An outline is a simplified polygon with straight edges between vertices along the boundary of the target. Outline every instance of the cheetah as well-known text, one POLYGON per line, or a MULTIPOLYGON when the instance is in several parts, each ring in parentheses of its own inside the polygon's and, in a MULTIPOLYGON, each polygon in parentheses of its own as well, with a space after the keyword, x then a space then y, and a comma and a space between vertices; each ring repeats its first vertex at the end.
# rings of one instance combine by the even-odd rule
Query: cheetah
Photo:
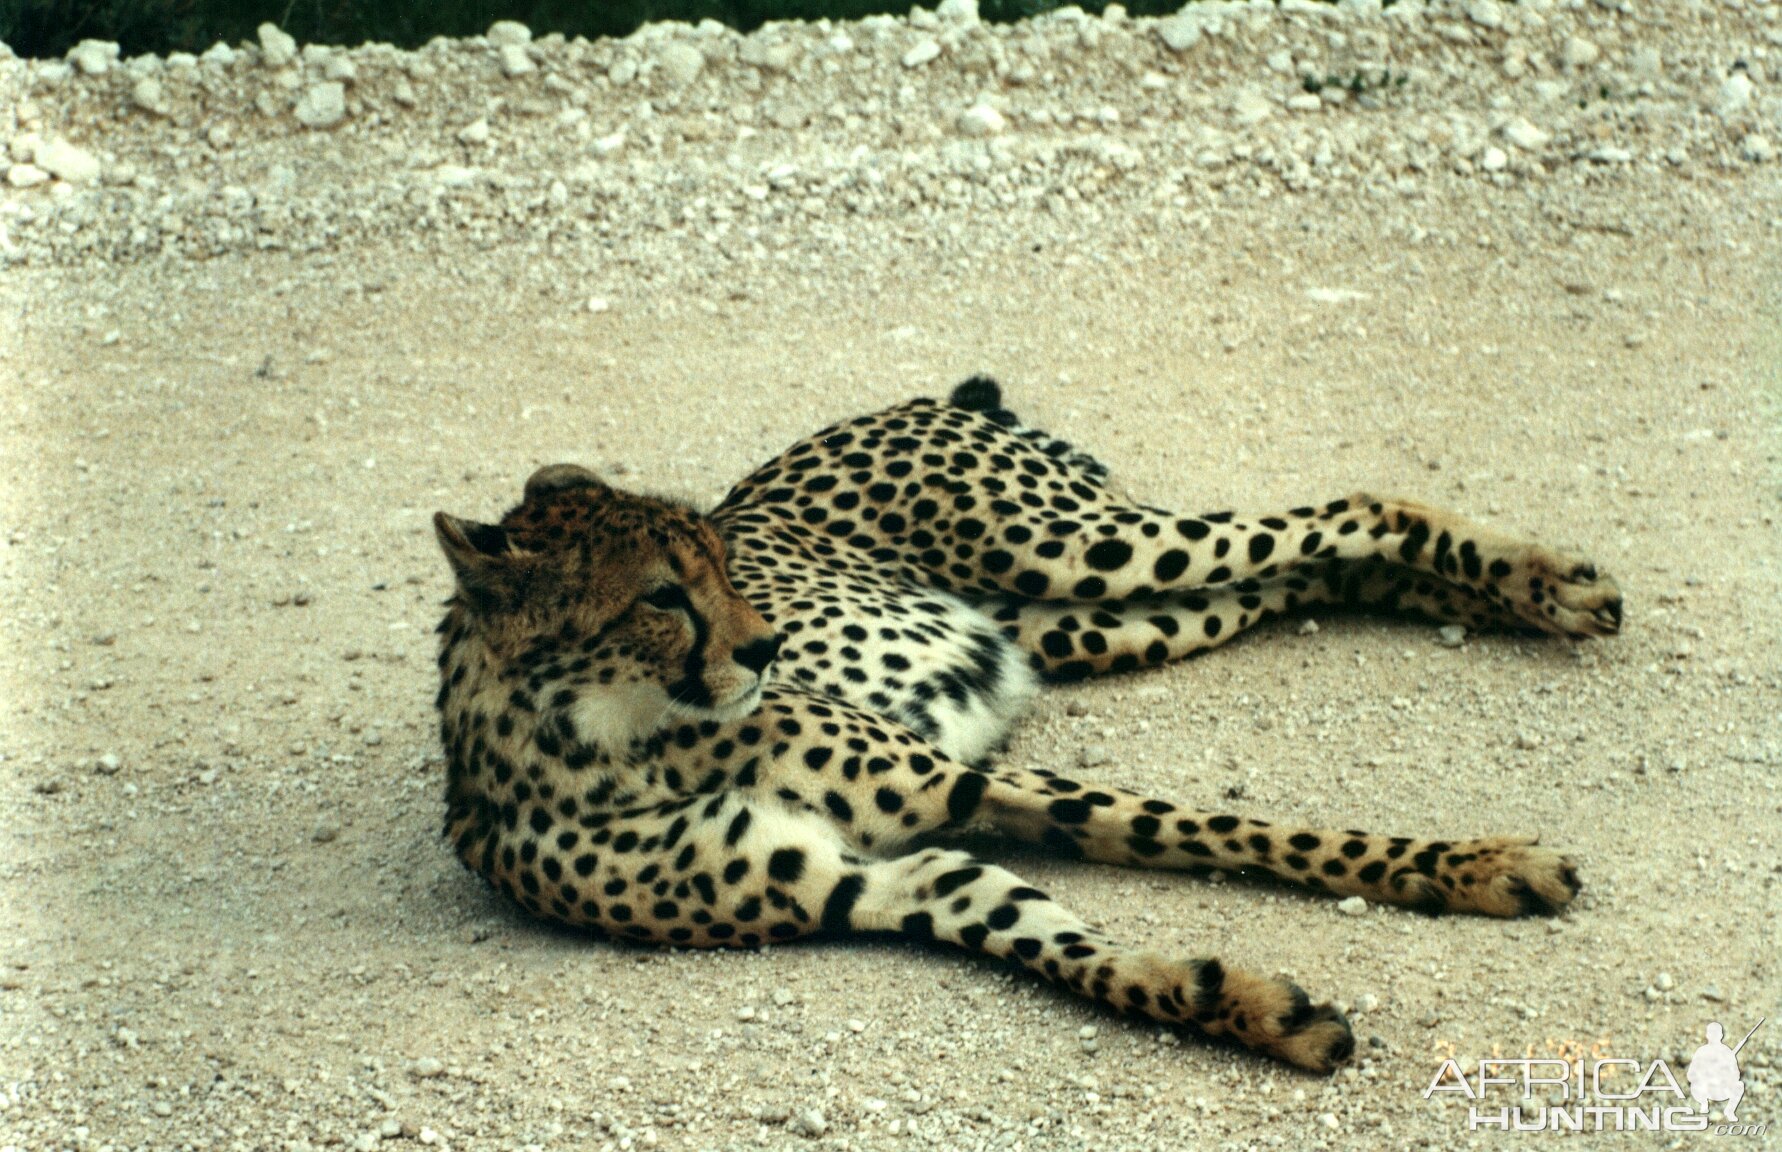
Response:
POLYGON ((1622 605, 1615 583, 1587 563, 1410 502, 1357 495, 1272 515, 1178 514, 1117 499, 1096 460, 1017 420, 990 379, 972 378, 943 402, 923 398, 826 428, 751 474, 707 515, 683 503, 620 491, 573 463, 543 467, 526 482, 522 501, 494 525, 436 515, 436 533, 456 580, 441 627, 439 712, 447 766, 445 834, 462 863, 536 916, 660 946, 752 948, 816 934, 892 933, 996 956, 1106 1005, 1324 1072, 1352 1055, 1348 1021, 1289 982, 1207 958, 1181 959, 1125 946, 1008 871, 959 848, 956 833, 990 831, 1067 856, 1140 868, 1244 870, 1329 893, 1427 910, 1508 917, 1563 909, 1581 888, 1571 860, 1529 838, 1428 839, 1272 823, 991 761, 1041 683, 1166 663, 1215 648, 1262 621, 1309 604, 1413 611, 1440 621, 1589 638, 1619 631, 1622 605))

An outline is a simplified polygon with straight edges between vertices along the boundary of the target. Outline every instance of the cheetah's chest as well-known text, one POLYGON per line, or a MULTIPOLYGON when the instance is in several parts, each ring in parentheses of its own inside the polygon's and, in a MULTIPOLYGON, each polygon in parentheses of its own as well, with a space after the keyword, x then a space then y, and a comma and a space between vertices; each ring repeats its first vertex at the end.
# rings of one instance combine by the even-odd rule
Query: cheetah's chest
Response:
POLYGON ((730 574, 734 585, 784 636, 775 675, 901 722, 956 759, 975 763, 1000 746, 1039 685, 1028 660, 987 616, 962 599, 889 573, 866 557, 854 558, 845 551, 816 552, 796 526, 753 528, 730 536, 730 574))

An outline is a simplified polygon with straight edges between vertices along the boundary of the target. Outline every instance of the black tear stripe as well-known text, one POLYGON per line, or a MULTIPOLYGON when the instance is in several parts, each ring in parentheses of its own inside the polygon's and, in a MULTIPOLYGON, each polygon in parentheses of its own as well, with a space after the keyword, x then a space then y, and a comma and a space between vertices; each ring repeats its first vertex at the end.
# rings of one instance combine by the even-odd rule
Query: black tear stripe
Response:
POLYGON ((694 628, 694 642, 684 662, 682 678, 666 687, 670 699, 677 703, 699 708, 711 708, 714 703, 702 676, 705 667, 704 648, 709 635, 709 626, 704 617, 694 610, 689 602, 683 610, 694 628))

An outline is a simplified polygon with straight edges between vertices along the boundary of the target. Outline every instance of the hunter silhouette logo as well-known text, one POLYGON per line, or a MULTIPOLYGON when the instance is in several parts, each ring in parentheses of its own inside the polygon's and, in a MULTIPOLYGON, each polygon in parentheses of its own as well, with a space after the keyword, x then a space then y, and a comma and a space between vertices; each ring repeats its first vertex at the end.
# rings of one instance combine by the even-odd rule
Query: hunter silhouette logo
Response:
POLYGON ((1637 1060, 1623 1057, 1480 1059, 1471 1073, 1454 1058, 1446 1059, 1422 1095, 1427 1100, 1439 1094, 1460 1094, 1469 1101, 1468 1130, 1497 1129, 1508 1132, 1567 1131, 1711 1131, 1719 1135, 1767 1136, 1769 1124, 1741 1121, 1736 1113, 1745 1091, 1737 1056, 1768 1017, 1759 1020, 1735 1047, 1725 1045, 1723 1025, 1711 1021, 1705 1028, 1706 1043, 1697 1048, 1686 1069, 1687 1093, 1665 1059, 1637 1060), (1710 1119, 1710 1105, 1724 1104, 1720 1117, 1710 1119))
POLYGON ((1724 1030, 1718 1022, 1710 1022, 1706 1028, 1707 1043, 1697 1049, 1689 1064, 1687 1076, 1691 1095, 1702 1111, 1706 1111, 1712 1102, 1725 1102, 1724 1115, 1728 1121, 1737 1121, 1736 1109, 1745 1091, 1736 1057, 1756 1031, 1768 1018, 1763 1017, 1737 1046, 1729 1049, 1722 1041, 1724 1030))

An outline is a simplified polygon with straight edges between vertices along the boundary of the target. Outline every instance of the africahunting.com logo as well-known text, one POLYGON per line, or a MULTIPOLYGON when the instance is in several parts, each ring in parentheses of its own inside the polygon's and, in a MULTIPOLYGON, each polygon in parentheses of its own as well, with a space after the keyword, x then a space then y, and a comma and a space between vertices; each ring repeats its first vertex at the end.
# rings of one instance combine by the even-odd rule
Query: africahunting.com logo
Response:
POLYGON ((1422 1094, 1426 1100, 1445 1093, 1468 1099, 1468 1129, 1525 1132, 1554 1131, 1712 1131, 1718 1134, 1764 1136, 1769 1125, 1739 1118, 1737 1111, 1745 1091, 1737 1056, 1764 1022, 1761 1018, 1735 1047, 1725 1045, 1723 1025, 1713 1021, 1705 1027, 1705 1040, 1688 1062, 1684 1080, 1680 1082, 1666 1061, 1609 1057, 1567 1058, 1481 1058, 1470 1074, 1457 1058, 1447 1058, 1422 1094), (1720 1105, 1718 1116, 1710 1112, 1712 1105, 1720 1105))

